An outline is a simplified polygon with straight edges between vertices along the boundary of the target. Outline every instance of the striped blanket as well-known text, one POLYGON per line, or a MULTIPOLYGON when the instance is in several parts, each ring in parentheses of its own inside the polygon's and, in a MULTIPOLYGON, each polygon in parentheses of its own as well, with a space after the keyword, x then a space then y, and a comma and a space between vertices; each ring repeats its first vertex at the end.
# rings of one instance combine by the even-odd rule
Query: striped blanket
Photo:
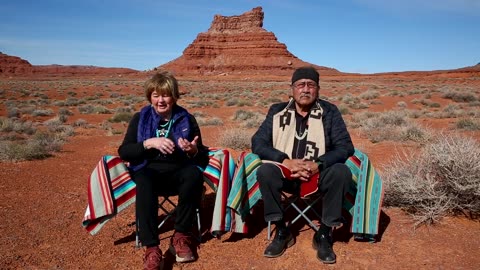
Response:
POLYGON ((135 185, 129 174, 127 167, 119 157, 113 156, 103 156, 91 174, 88 183, 87 191, 88 195, 88 203, 82 224, 89 233, 93 235, 97 233, 104 225, 108 221, 114 216, 130 205, 135 201, 136 192, 135 185))
MULTIPOLYGON (((346 164, 351 170, 353 175, 351 188, 348 193, 344 202, 343 208, 353 217, 352 221, 351 232, 355 234, 356 239, 361 238, 367 240, 374 241, 375 237, 378 233, 379 219, 383 196, 383 188, 381 179, 366 155, 356 148, 354 156, 347 160, 346 164)), ((243 219, 249 214, 253 206, 261 199, 261 195, 256 177, 256 170, 262 162, 258 156, 252 153, 242 153, 239 158, 234 176, 230 193, 228 197, 227 206, 233 209, 241 215, 243 219)))
MULTIPOLYGON (((88 195, 88 203, 82 223, 82 225, 90 234, 94 235, 100 231, 107 221, 135 202, 136 193, 135 184, 131 178, 127 168, 122 160, 116 156, 103 156, 94 169, 89 178, 87 191, 88 195)), ((210 158, 209 164, 204 171, 204 180, 215 192, 215 203, 211 231, 230 231, 243 233, 245 229, 240 215, 230 208, 226 207, 226 203, 235 169, 235 164, 230 154, 227 150, 223 150, 211 149, 209 154, 210 158)))

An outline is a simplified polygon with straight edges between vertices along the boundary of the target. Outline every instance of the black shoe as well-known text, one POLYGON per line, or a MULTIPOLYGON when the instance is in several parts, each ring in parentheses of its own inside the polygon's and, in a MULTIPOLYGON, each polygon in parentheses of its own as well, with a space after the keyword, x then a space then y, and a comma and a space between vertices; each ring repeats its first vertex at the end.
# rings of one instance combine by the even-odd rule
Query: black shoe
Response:
POLYGON ((313 239, 313 248, 318 251, 317 252, 317 258, 321 261, 326 264, 332 264, 336 262, 336 256, 334 252, 332 247, 333 243, 332 234, 331 232, 327 234, 316 232, 313 239))
POLYGON ((275 236, 273 240, 267 247, 264 252, 264 256, 269 258, 273 258, 281 256, 287 248, 292 246, 295 242, 295 240, 293 236, 289 230, 285 230, 277 230, 275 236))

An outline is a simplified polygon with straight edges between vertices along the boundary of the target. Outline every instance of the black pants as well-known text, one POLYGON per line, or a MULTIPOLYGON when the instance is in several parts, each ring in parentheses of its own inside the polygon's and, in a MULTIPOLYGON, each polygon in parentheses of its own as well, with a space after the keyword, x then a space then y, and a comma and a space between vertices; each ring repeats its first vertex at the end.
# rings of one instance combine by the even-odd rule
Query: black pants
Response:
POLYGON ((158 196, 164 194, 178 194, 178 204, 176 208, 175 230, 181 232, 190 232, 195 219, 196 211, 200 204, 201 197, 203 192, 203 176, 201 171, 194 165, 188 165, 172 172, 164 173, 160 173, 148 167, 141 169, 133 174, 133 179, 136 183, 136 215, 139 228, 139 239, 145 247, 154 246, 159 244, 158 231, 158 196))
MULTIPOLYGON (((344 164, 338 163, 320 172, 319 191, 323 194, 322 203, 322 223, 328 226, 339 226, 342 222, 342 206, 344 198, 349 189, 352 179, 352 175, 350 169, 344 164)), ((290 193, 294 190, 299 188, 299 182, 288 180, 282 177, 280 169, 272 163, 263 163, 257 170, 257 178, 264 203, 264 215, 266 221, 278 221, 283 219, 283 208, 281 202, 281 191, 285 190, 290 193)))

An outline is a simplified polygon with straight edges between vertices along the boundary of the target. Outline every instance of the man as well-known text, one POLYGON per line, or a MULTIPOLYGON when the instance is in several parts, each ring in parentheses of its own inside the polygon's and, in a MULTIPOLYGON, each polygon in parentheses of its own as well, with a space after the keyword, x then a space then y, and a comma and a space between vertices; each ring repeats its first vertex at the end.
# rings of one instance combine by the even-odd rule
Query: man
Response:
POLYGON ((268 160, 281 163, 291 171, 293 180, 284 178, 280 168, 273 163, 264 163, 257 169, 257 178, 264 203, 264 219, 277 225, 274 240, 265 248, 264 257, 277 257, 282 255, 287 248, 294 244, 295 240, 285 222, 281 201, 281 191, 295 183, 297 187, 300 182, 309 180, 312 175, 319 173, 318 189, 323 195, 321 224, 313 239, 313 246, 317 251, 317 258, 324 263, 336 263, 336 256, 333 250, 332 228, 342 225, 342 204, 352 179, 351 171, 344 163, 354 152, 354 147, 344 121, 338 108, 333 104, 319 98, 319 73, 312 67, 302 67, 295 70, 292 76, 291 85, 292 97, 289 102, 274 104, 270 107, 266 118, 252 138, 252 152, 256 154, 263 160, 268 160))

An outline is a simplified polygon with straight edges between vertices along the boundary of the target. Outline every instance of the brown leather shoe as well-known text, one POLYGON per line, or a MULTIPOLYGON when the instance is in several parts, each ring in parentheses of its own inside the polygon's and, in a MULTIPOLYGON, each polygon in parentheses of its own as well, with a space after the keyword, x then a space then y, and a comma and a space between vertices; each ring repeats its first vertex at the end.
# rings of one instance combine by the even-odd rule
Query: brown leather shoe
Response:
POLYGON ((144 263, 144 270, 159 270, 162 260, 162 253, 158 246, 154 246, 156 247, 150 247, 145 250, 144 263))
POLYGON ((172 253, 176 255, 176 262, 182 262, 182 263, 194 261, 195 257, 191 248, 193 243, 191 235, 179 232, 175 232, 172 238, 171 239, 171 244, 170 249, 172 253))

